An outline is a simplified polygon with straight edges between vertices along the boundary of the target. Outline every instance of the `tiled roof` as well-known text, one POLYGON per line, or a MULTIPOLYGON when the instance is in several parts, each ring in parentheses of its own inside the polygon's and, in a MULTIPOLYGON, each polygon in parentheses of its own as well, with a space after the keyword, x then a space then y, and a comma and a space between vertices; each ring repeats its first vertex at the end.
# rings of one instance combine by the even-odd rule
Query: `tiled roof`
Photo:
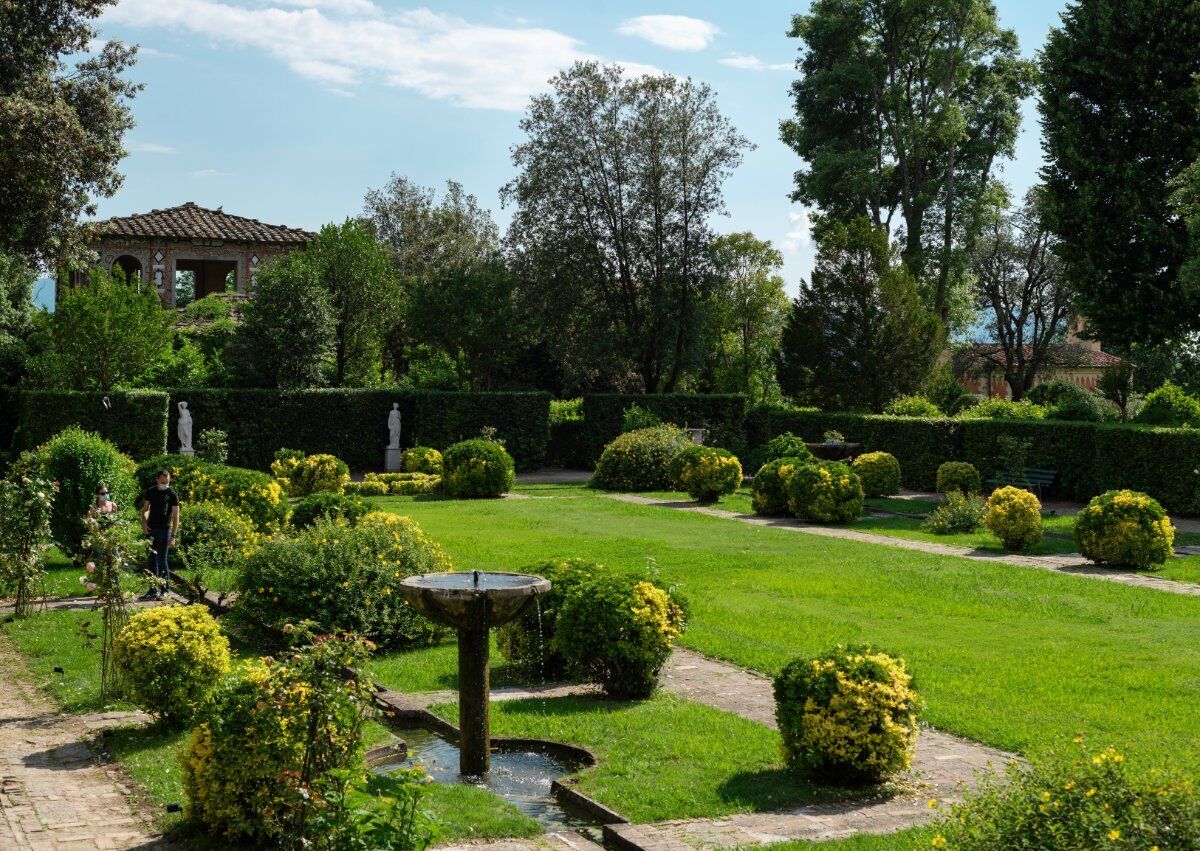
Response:
MULTIPOLYGON (((1046 362, 1048 366, 1064 368, 1104 368, 1121 363, 1121 358, 1105 352, 1091 349, 1076 344, 1050 346, 1047 351, 1046 362)), ((972 346, 973 352, 980 358, 1004 366, 1004 349, 999 343, 979 343, 972 346)), ((1024 346, 1024 353, 1027 358, 1032 356, 1032 346, 1024 346)))
POLYGON ((178 206, 146 213, 114 218, 94 223, 92 227, 98 236, 137 237, 152 237, 174 239, 209 239, 237 242, 276 244, 306 244, 314 239, 314 234, 305 230, 278 225, 266 224, 257 220, 201 207, 191 201, 178 206))

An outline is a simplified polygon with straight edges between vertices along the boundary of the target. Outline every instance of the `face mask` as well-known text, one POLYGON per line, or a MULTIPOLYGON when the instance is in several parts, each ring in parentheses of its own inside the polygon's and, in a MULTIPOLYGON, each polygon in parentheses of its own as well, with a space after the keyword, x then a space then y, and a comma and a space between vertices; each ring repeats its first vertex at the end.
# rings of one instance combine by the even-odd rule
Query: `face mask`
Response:
POLYGON ((169 488, 169 484, 165 483, 157 483, 157 487, 160 491, 164 491, 169 488))
POLYGON ((108 494, 101 494, 97 497, 100 504, 107 504, 110 498, 108 494))

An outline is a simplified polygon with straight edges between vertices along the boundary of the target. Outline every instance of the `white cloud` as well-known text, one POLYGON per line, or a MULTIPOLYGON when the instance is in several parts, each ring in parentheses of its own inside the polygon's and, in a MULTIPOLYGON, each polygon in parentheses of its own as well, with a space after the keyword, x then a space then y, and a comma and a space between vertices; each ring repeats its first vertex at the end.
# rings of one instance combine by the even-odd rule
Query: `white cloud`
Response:
POLYGON ((169 146, 155 143, 145 142, 139 142, 130 144, 130 150, 135 153, 164 154, 175 154, 177 150, 169 146))
POLYGON ((617 29, 620 34, 641 38, 667 49, 685 51, 699 51, 708 47, 720 32, 715 24, 701 19, 677 15, 647 15, 624 20, 617 29))
POLYGON ((584 51, 576 38, 545 28, 482 25, 426 9, 387 13, 367 0, 122 0, 106 12, 103 20, 129 27, 163 27, 202 36, 221 44, 257 51, 283 62, 296 73, 344 96, 352 86, 377 81, 464 107, 523 110, 531 94, 544 90, 550 77, 574 62, 599 58, 584 51))
POLYGON ((767 64, 756 56, 734 53, 729 56, 718 60, 720 64, 742 70, 760 71, 767 70, 788 70, 793 67, 791 63, 779 63, 767 64))
POLYGON ((784 235, 783 248, 785 252, 794 254, 811 244, 811 224, 809 210, 789 212, 789 231, 784 235))
POLYGON ((190 172, 190 176, 200 178, 206 178, 228 176, 228 174, 212 168, 207 168, 190 172))

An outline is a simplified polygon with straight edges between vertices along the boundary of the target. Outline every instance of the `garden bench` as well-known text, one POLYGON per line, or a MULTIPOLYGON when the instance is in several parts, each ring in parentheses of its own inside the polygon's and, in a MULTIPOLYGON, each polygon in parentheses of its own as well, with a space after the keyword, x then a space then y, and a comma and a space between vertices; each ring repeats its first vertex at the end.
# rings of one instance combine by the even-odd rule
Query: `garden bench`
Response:
POLYGON ((997 477, 988 480, 988 484, 994 487, 1013 486, 1026 489, 1035 493, 1040 497, 1044 489, 1048 489, 1052 486, 1057 475, 1057 470, 1051 469, 1026 467, 1019 478, 1003 478, 997 477))

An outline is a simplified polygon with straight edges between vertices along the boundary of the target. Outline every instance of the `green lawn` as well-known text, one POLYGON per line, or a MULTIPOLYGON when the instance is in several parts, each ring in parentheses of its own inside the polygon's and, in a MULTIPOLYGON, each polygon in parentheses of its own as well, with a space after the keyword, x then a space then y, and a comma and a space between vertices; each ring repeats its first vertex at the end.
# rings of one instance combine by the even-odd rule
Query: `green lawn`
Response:
POLYGON ((1009 750, 1027 751, 1083 728, 1097 741, 1119 745, 1150 762, 1200 769, 1200 733, 1193 710, 1200 697, 1200 607, 1190 598, 1004 564, 977 562, 747 525, 691 513, 619 502, 580 488, 561 487, 555 492, 568 498, 460 502, 391 497, 376 500, 383 508, 412 516, 466 569, 518 569, 547 558, 582 557, 631 568, 652 564, 666 582, 678 585, 691 600, 694 615, 684 643, 702 652, 772 674, 794 655, 814 654, 839 641, 870 641, 908 658, 928 703, 926 719, 936 726, 1009 750))
MULTIPOLYGON (((386 684, 394 690, 406 692, 418 692, 452 690, 457 690, 457 646, 453 639, 434 646, 416 651, 394 651, 380 653, 369 662, 365 670, 369 677, 386 684)), ((519 684, 511 669, 497 650, 494 632, 492 638, 490 680, 493 687, 519 684)))
MULTIPOLYGON (((575 744, 593 752, 599 763, 578 773, 578 789, 636 822, 712 816, 785 807, 818 800, 843 799, 855 792, 805 783, 788 774, 780 760, 779 734, 763 725, 663 693, 647 701, 623 702, 587 697, 506 701, 491 705, 493 735, 545 739, 575 744)), ((457 717, 457 703, 434 706, 432 711, 453 722, 457 717)))
MULTIPOLYGON (((45 571, 45 593, 48 598, 87 595, 87 591, 79 580, 86 572, 74 563, 56 547, 49 551, 44 567, 45 571)), ((148 586, 144 579, 131 573, 127 573, 122 576, 122 586, 130 591, 138 593, 145 591, 148 586)))

